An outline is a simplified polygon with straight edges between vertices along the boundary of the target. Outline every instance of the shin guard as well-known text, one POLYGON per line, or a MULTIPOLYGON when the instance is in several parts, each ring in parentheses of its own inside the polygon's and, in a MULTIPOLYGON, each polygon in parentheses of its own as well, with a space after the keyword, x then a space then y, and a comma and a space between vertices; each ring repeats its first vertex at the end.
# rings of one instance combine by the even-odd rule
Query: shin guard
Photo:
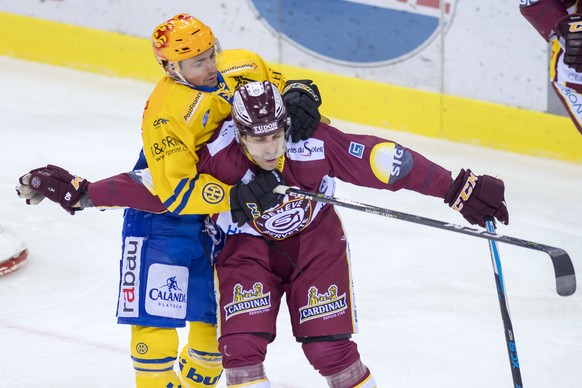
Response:
POLYGON ((368 368, 359 360, 358 360, 343 370, 333 375, 325 376, 328 383, 329 387, 334 388, 376 388, 376 383, 368 368))
POLYGON ((189 322, 190 327, 188 339, 188 345, 184 347, 180 355, 180 375, 184 388, 215 387, 220 379, 222 372, 222 360, 221 355, 218 349, 218 342, 216 336, 216 327, 211 324, 199 322, 189 322))
POLYGON ((227 386, 233 388, 237 387, 252 388, 270 388, 271 386, 269 381, 265 373, 262 363, 258 364, 234 368, 226 368, 226 380, 227 386))
POLYGON ((169 387, 176 388, 180 387, 180 381, 177 375, 174 371, 174 365, 176 360, 179 339, 175 329, 138 326, 132 326, 131 341, 131 354, 136 376, 136 388, 164 388, 169 387))

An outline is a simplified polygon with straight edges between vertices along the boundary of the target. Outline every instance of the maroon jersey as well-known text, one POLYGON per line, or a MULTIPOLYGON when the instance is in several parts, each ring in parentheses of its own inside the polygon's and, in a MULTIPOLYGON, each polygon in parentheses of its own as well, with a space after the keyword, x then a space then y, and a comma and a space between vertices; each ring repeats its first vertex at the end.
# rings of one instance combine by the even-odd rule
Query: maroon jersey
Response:
MULTIPOLYGON (((415 152, 389 140, 367 135, 346 134, 331 126, 321 123, 314 136, 307 140, 294 143, 288 142, 285 156, 281 158, 278 168, 282 173, 286 185, 313 192, 333 195, 335 188, 335 178, 361 186, 395 191, 402 189, 412 190, 422 194, 444 198, 450 187, 452 180, 450 172, 415 152)), ((218 224, 229 234, 233 234, 242 232, 266 237, 273 240, 281 240, 308 228, 315 228, 319 219, 331 206, 303 199, 286 197, 280 205, 266 212, 254 221, 239 228, 233 223, 229 212, 225 212, 215 217, 218 224)), ((231 122, 227 122, 210 142, 200 152, 199 170, 211 175, 228 184, 234 184, 241 180, 246 183, 251 180, 258 168, 241 150, 240 146, 235 139, 235 127, 231 122)))
MULTIPOLYGON (((218 224, 230 235, 217 259, 215 270, 220 333, 261 332, 275 335, 275 322, 281 299, 285 294, 292 321, 293 333, 297 338, 351 334, 357 330, 357 324, 350 268, 349 248, 341 222, 333 206, 302 199, 285 197, 281 203, 255 220, 239 228, 233 223, 229 211, 214 216, 218 224)), ((287 185, 332 196, 335 189, 335 178, 361 186, 394 191, 402 189, 412 190, 422 194, 443 198, 449 190, 452 180, 450 172, 419 154, 394 142, 373 136, 348 134, 322 123, 311 139, 294 143, 288 142, 286 154, 282 157, 278 166, 287 185)), ((258 168, 246 155, 236 140, 234 123, 226 121, 209 143, 200 150, 199 172, 209 174, 227 184, 250 181, 258 168)), ((157 212, 164 210, 158 199, 147 191, 147 170, 123 174, 90 185, 90 196, 96 206, 126 206, 157 212)), ((227 194, 215 187, 205 187, 204 199, 212 203, 227 194)))
MULTIPOLYGON (((285 197, 281 203, 240 228, 233 223, 229 211, 215 216, 216 221, 229 235, 216 263, 215 272, 219 306, 220 335, 247 332, 260 332, 275 335, 275 322, 281 299, 285 295, 291 317, 293 333, 298 338, 318 336, 347 335, 358 330, 350 269, 349 249, 340 219, 332 206, 303 199, 285 197)), ((335 178, 361 186, 392 190, 407 189, 444 199, 452 180, 450 172, 415 152, 391 141, 373 136, 346 134, 326 124, 321 124, 311 139, 295 143, 287 142, 287 152, 278 165, 286 185, 332 196, 335 189, 335 178)), ((248 159, 235 139, 235 126, 226 122, 221 129, 200 152, 199 171, 212 175, 228 184, 251 180, 258 167, 248 159)))
POLYGON ((520 10, 522 14, 540 34, 545 39, 548 41, 554 36, 554 29, 559 20, 566 16, 570 13, 579 12, 579 0, 520 0, 520 10))
MULTIPOLYGON (((315 136, 308 140, 295 143, 288 142, 286 156, 281 160, 280 168, 287 185, 332 195, 335 187, 334 178, 357 185, 390 190, 408 189, 427 195, 444 198, 451 184, 450 172, 413 151, 388 140, 372 136, 345 134, 333 127, 321 123, 315 136)), ((150 174, 147 169, 120 174, 90 184, 88 192, 95 207, 128 207, 156 213, 167 211, 153 191, 150 174)), ((225 183, 233 185, 241 180, 247 182, 251 180, 257 168, 240 149, 240 145, 235 141, 234 124, 230 121, 223 124, 222 128, 200 152, 199 172, 211 174, 225 183)), ((220 195, 220 190, 207 190, 206 201, 213 202, 213 195, 220 195)), ((228 232, 228 220, 225 213, 219 217, 228 232)), ((309 204, 309 208, 319 212, 324 205, 309 204)), ((254 228, 245 226, 244 232, 259 234, 254 228)), ((231 234, 241 230, 230 230, 231 234)), ((296 205, 297 201, 291 200, 292 204, 296 205)), ((275 240, 281 238, 273 235, 275 240)))

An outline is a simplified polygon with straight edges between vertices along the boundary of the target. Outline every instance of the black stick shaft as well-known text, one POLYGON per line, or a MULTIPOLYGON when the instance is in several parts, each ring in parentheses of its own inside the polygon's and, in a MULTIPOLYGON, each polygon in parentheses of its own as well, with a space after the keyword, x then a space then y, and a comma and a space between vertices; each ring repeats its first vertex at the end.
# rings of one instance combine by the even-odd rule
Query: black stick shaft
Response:
MULTIPOLYGON (((507 349, 512 376, 514 388, 523 388, 522 380, 514 332, 508 306, 508 302, 503 274, 502 269, 499 252, 496 241, 489 240, 489 245, 492 263, 494 272, 497 291, 502 318, 507 349)), ((486 220, 487 230, 491 233, 495 233, 495 227, 492 220, 486 220)))
POLYGON ((274 189, 274 192, 343 207, 391 218, 410 222, 472 236, 505 243, 521 247, 545 252, 551 257, 555 274, 557 293, 562 296, 568 296, 573 294, 576 289, 575 271, 571 260, 567 252, 563 249, 504 235, 499 235, 480 229, 476 229, 410 214, 383 208, 371 205, 309 192, 281 185, 274 189))

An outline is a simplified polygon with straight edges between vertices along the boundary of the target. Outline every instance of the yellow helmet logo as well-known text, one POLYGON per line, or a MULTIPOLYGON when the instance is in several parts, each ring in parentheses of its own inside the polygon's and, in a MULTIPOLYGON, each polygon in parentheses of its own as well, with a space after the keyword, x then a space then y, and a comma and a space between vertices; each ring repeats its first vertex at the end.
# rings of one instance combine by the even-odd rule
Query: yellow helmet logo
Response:
POLYGON ((200 54, 213 47, 215 43, 215 38, 211 29, 199 20, 187 14, 179 14, 156 27, 152 35, 152 44, 156 58, 160 60, 175 62, 191 58, 200 54))

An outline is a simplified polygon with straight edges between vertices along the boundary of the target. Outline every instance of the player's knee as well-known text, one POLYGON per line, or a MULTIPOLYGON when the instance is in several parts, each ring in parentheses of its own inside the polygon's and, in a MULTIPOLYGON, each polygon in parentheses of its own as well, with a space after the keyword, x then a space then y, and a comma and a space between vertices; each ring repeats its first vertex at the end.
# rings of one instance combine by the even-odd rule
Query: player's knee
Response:
POLYGON ((179 339, 176 329, 170 328, 159 328, 140 326, 132 326, 131 345, 131 356, 136 370, 145 370, 160 371, 172 368, 177 357, 179 339))
POLYGON ((303 351, 311 365, 323 376, 327 379, 328 383, 331 387, 374 387, 375 383, 366 366, 361 363, 360 356, 355 343, 348 339, 338 339, 340 340, 305 342, 302 345, 303 351))
POLYGON ((303 351, 310 364, 324 376, 332 375, 348 367, 360 358, 356 343, 346 338, 337 340, 308 341, 302 344, 303 351))
POLYGON ((216 328, 214 325, 200 322, 191 322, 188 340, 188 344, 182 351, 180 355, 180 363, 181 377, 185 387, 193 388, 196 387, 212 387, 216 386, 222 373, 222 360, 220 352, 218 350, 218 343, 216 339, 216 328))
POLYGON ((176 330, 171 328, 159 328, 140 326, 132 326, 131 341, 131 355, 136 375, 136 386, 139 388, 146 388, 164 386, 168 384, 173 384, 177 387, 180 382, 179 379, 173 369, 176 360, 179 340, 176 330))
POLYGON ((270 341, 268 337, 260 334, 248 333, 242 333, 238 334, 233 334, 222 336, 219 340, 219 348, 223 358, 223 368, 237 368, 245 366, 261 364, 264 360, 266 355, 267 347, 270 341))

